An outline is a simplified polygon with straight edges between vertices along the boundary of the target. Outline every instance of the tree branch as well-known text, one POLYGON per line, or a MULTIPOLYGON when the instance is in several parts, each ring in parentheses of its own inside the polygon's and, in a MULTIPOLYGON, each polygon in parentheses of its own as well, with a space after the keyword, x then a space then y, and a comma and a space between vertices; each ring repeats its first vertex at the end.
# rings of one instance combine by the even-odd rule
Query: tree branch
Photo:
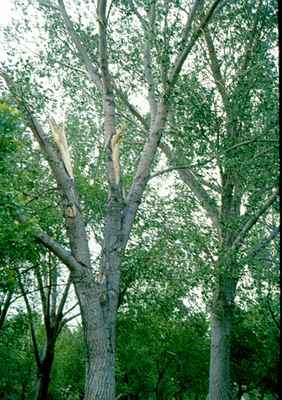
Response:
POLYGON ((53 323, 56 319, 57 300, 58 294, 58 265, 52 265, 52 261, 51 252, 49 255, 49 263, 48 267, 49 277, 49 285, 50 289, 49 300, 49 309, 50 319, 53 323))
POLYGON ((263 2, 264 1, 260 0, 256 13, 254 20, 254 23, 253 28, 251 32, 251 38, 247 46, 246 47, 245 54, 243 58, 243 61, 241 65, 236 74, 235 78, 239 81, 240 81, 241 76, 246 72, 252 51, 256 47, 257 41, 256 35, 258 31, 259 13, 263 2))
POLYGON ((78 249, 76 244, 77 252, 75 255, 79 261, 86 266, 90 266, 90 256, 86 231, 80 210, 80 206, 79 199, 74 186, 74 181, 65 168, 64 163, 58 152, 56 152, 46 136, 41 126, 35 117, 29 112, 30 125, 32 132, 39 143, 42 151, 46 156, 51 169, 65 200, 64 205, 65 220, 71 245, 79 238, 80 245, 78 249))
MULTIPOLYGON (((39 242, 41 243, 60 259, 69 269, 71 272, 80 271, 81 271, 83 266, 85 265, 79 262, 78 262, 76 258, 72 255, 72 253, 67 250, 56 241, 50 237, 49 237, 45 232, 41 231, 35 234, 39 242)), ((85 267, 87 267, 86 264, 85 267)))
POLYGON ((125 245, 127 243, 133 222, 143 194, 149 178, 151 166, 153 162, 161 137, 166 121, 167 113, 167 105, 164 99, 161 99, 158 105, 158 108, 155 120, 149 131, 149 134, 147 140, 144 145, 132 184, 126 200, 126 207, 124 213, 124 221, 123 228, 124 230, 123 241, 125 245))
POLYGON ((189 169, 191 166, 191 164, 189 164, 184 165, 177 165, 170 167, 167 168, 157 172, 149 176, 148 181, 149 181, 157 177, 159 177, 165 174, 174 171, 183 170, 189 169))
POLYGON ((144 32, 145 36, 144 55, 144 62, 145 76, 147 81, 148 87, 148 97, 150 106, 151 120, 151 124, 155 120, 157 109, 157 104, 155 96, 156 90, 155 82, 154 77, 152 71, 153 66, 152 63, 151 46, 153 42, 153 33, 155 25, 155 4, 154 0, 151 4, 149 12, 149 28, 144 32))
POLYGON ((208 29, 206 28, 204 31, 204 33, 208 49, 208 50, 210 61, 211 68, 214 80, 217 88, 221 96, 225 111, 227 114, 229 111, 229 102, 228 95, 226 89, 226 84, 220 70, 220 64, 217 57, 216 52, 211 35, 210 34, 208 29))
POLYGON ((40 6, 48 8, 56 11, 59 12, 59 9, 55 6, 53 5, 48 1, 47 0, 45 1, 40 0, 39 3, 40 6))
MULTIPOLYGON (((24 115, 27 123, 39 145, 41 150, 46 157, 49 165, 58 184, 63 193, 67 198, 73 196, 70 196, 69 178, 70 178, 64 166, 64 164, 59 152, 57 151, 49 140, 37 118, 33 115, 29 106, 22 97, 19 97, 15 92, 15 84, 11 78, 2 70, 0 70, 1 75, 5 81, 10 91, 17 103, 20 109, 24 111, 24 115)), ((68 199, 71 201, 71 198, 68 199)))
POLYGON ((81 314, 80 312, 66 319, 63 319, 61 322, 59 330, 60 332, 61 330, 67 323, 76 318, 80 316, 81 314))
POLYGON ((99 73, 97 69, 93 64, 90 59, 86 50, 74 29, 73 24, 68 15, 63 0, 58 0, 61 15, 62 15, 67 31, 76 47, 78 53, 80 58, 87 70, 90 78, 94 83, 98 89, 101 89, 101 81, 99 73))
MULTIPOLYGON (((121 189, 121 184, 118 151, 119 147, 118 142, 119 135, 121 132, 116 130, 116 108, 111 76, 109 70, 108 52, 107 33, 107 25, 106 16, 107 0, 98 0, 97 5, 97 17, 99 33, 99 60, 101 72, 104 118, 104 147, 108 154, 107 166, 108 172, 108 181, 112 194, 117 188, 121 189), (111 141, 116 137, 116 142, 111 141)), ((119 189, 120 197, 122 197, 122 193, 119 189)))
POLYGON ((280 234, 280 226, 276 227, 275 226, 270 235, 261 240, 259 244, 249 251, 249 253, 247 256, 247 258, 252 258, 257 256, 266 246, 280 234))
POLYGON ((71 284, 72 283, 71 276, 69 275, 64 291, 62 296, 57 310, 57 314, 56 318, 57 320, 62 318, 63 314, 63 310, 66 303, 66 302, 68 295, 71 284))
POLYGON ((65 316, 71 312, 73 310, 80 304, 78 302, 76 303, 70 308, 66 311, 64 312, 64 316, 65 316))
POLYGON ((19 272, 18 275, 18 280, 21 292, 25 302, 29 321, 33 346, 35 358, 36 363, 39 370, 41 369, 42 365, 42 364, 38 347, 35 329, 33 319, 31 307, 27 296, 23 285, 21 279, 19 272))
POLYGON ((164 128, 166 123, 168 108, 167 101, 174 86, 183 65, 188 55, 195 43, 210 20, 214 12, 221 0, 215 0, 205 17, 188 44, 180 53, 176 60, 174 65, 171 69, 168 78, 168 86, 164 95, 159 102, 155 119, 153 124, 151 125, 148 137, 143 149, 137 168, 134 179, 126 200, 127 204, 124 212, 123 231, 123 245, 127 243, 133 222, 143 194, 148 180, 152 163, 161 139, 162 131, 164 128))
POLYGON ((139 20, 144 30, 148 29, 147 21, 142 17, 135 5, 133 1, 134 0, 128 0, 129 5, 132 10, 139 20))
POLYGON ((41 274, 39 270, 38 272, 39 265, 36 265, 35 269, 34 270, 37 280, 41 299, 42 309, 43 313, 43 317, 45 321, 45 325, 48 320, 49 318, 49 312, 47 299, 45 293, 44 287, 41 274))
MULTIPOLYGON (((209 10, 196 30, 188 44, 182 49, 168 75, 169 85, 170 91, 175 84, 182 67, 193 47, 196 42, 201 35, 211 19, 215 11, 219 4, 222 0, 215 0, 209 10)), ((186 25, 184 29, 183 38, 190 33, 192 21, 195 17, 196 11, 195 9, 194 13, 192 8, 192 19, 189 15, 186 25)), ((195 6, 199 7, 199 1, 195 0, 195 6)), ((184 47, 184 42, 183 45, 184 47)))
POLYGON ((268 309, 270 313, 272 319, 279 332, 280 332, 280 320, 278 316, 278 318, 276 317, 274 312, 271 306, 269 298, 269 295, 267 295, 266 300, 268 307, 268 309))
POLYGON ((192 25, 196 15, 201 6, 205 3, 204 2, 203 0, 194 0, 194 2, 189 13, 187 13, 187 20, 185 26, 183 30, 181 39, 181 43, 180 47, 186 46, 185 45, 192 30, 192 25))
POLYGON ((234 240, 232 246, 232 250, 236 250, 240 247, 243 242, 243 241, 249 232, 256 223, 261 216, 265 213, 274 202, 279 194, 279 190, 277 187, 272 194, 265 202, 257 211, 254 216, 250 217, 247 222, 246 222, 237 236, 234 240))
MULTIPOLYGON (((71 272, 81 271, 83 267, 88 267, 80 262, 73 256, 71 252, 66 249, 60 244, 55 240, 45 233, 41 228, 37 227, 33 234, 36 239, 56 256, 68 267, 71 272)), ((20 223, 24 224, 27 222, 27 218, 21 214, 18 214, 17 217, 20 223)))
MULTIPOLYGON (((90 254, 87 236, 83 219, 80 210, 79 198, 74 185, 74 181, 66 169, 60 152, 55 150, 54 146, 50 142, 38 120, 32 113, 29 107, 25 102, 24 99, 14 95, 16 102, 24 109, 27 122, 35 138, 38 142, 42 151, 46 158, 50 167, 54 177, 63 196, 64 204, 64 212, 66 227, 72 250, 76 260, 76 263, 70 263, 70 259, 68 259, 68 264, 69 268, 75 268, 75 265, 85 266, 90 268, 91 263, 90 254)), ((0 73, 4 78, 12 94, 15 88, 15 84, 7 75, 7 74, 0 70, 0 73)), ((62 257, 62 250, 60 254, 62 257)), ((58 245, 52 248, 58 247, 58 245)))
MULTIPOLYGON (((208 216, 212 222, 218 233, 220 232, 219 223, 219 211, 211 198, 208 193, 203 187, 199 181, 188 167, 179 169, 178 168, 178 173, 182 181, 187 185, 197 198, 199 202, 206 212, 208 216)), ((179 157, 172 153, 172 152, 168 145, 162 143, 161 149, 171 164, 174 164, 179 157)))
POLYGON ((120 99, 128 109, 133 116, 140 122, 145 129, 149 129, 149 125, 148 124, 141 114, 138 111, 130 102, 128 99, 127 95, 114 83, 113 82, 113 86, 114 88, 116 93, 120 99))

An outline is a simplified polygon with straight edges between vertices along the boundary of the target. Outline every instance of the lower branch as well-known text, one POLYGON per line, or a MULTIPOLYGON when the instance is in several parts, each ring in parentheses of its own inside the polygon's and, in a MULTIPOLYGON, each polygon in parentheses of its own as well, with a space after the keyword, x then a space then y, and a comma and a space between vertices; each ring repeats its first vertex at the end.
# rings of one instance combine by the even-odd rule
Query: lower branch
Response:
POLYGON ((233 250, 238 249, 249 232, 256 223, 261 216, 269 209, 276 199, 279 194, 279 189, 277 188, 261 207, 258 210, 255 215, 248 220, 243 227, 240 232, 235 239, 232 246, 233 250))

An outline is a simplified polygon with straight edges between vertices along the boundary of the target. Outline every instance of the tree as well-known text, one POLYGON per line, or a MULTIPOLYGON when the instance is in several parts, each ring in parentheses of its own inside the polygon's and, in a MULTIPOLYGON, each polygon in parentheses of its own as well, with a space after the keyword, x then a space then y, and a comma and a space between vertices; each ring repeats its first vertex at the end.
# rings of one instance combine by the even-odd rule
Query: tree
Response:
MULTIPOLYGON (((203 3, 196 0, 190 7, 188 12, 177 4, 170 21, 170 12, 173 2, 165 1, 161 5, 154 2, 137 5, 132 1, 108 5, 106 0, 98 0, 96 13, 98 31, 90 46, 81 26, 77 26, 67 12, 63 0, 56 2, 44 2, 41 6, 59 27, 63 26, 68 47, 74 50, 77 64, 86 72, 91 83, 100 97, 103 111, 104 150, 106 159, 106 179, 108 183, 108 199, 104 215, 104 226, 101 257, 101 262, 94 264, 91 258, 87 231, 75 179, 69 166, 69 155, 65 146, 65 153, 56 148, 46 133, 46 129, 39 120, 37 111, 33 109, 30 103, 36 104, 36 95, 40 108, 42 122, 44 102, 38 95, 40 88, 34 89, 29 75, 27 82, 14 80, 7 66, 1 73, 24 114, 25 119, 48 162, 62 199, 61 206, 64 213, 66 230, 70 245, 70 250, 64 247, 38 227, 34 231, 37 240, 56 255, 60 260, 68 266, 80 305, 86 345, 86 371, 85 400, 112 400, 115 396, 115 375, 116 315, 119 298, 120 266, 124 251, 128 242, 137 211, 144 193, 166 123, 168 111, 173 112, 173 94, 178 77, 193 47, 214 14, 220 1, 203 3), (124 129, 119 124, 116 112, 121 101, 133 116, 133 122, 142 126, 144 145, 137 165, 131 177, 129 187, 126 194, 120 172, 118 147, 124 129), (149 123, 133 106, 126 95, 128 77, 132 76, 131 82, 135 81, 134 77, 135 71, 128 69, 124 61, 139 66, 137 70, 142 75, 137 80, 137 87, 142 88, 146 84, 149 101, 150 113, 149 123), (115 29, 126 35, 128 26, 133 27, 138 23, 138 31, 133 29, 127 43, 115 40, 115 29), (130 53, 130 42, 142 34, 141 44, 136 52, 130 53), (123 75, 115 77, 114 67, 110 70, 110 62, 123 70, 123 75), (178 36, 171 36, 175 28, 178 36), (145 71, 139 69, 142 64, 145 71), (37 90, 37 96, 32 90, 37 90)), ((64 141, 62 128, 53 121, 52 127, 64 141)), ((24 216, 19 217, 24 223, 24 216)), ((133 84, 132 91, 136 91, 133 84)))
MULTIPOLYGON (((275 209, 279 193, 278 186, 278 174, 277 65, 272 50, 277 33, 276 2, 245 3, 230 2, 217 15, 205 30, 204 39, 200 44, 202 48, 202 56, 197 56, 199 70, 179 82, 179 90, 186 95, 176 106, 176 111, 170 121, 170 126, 177 135, 166 137, 168 141, 161 146, 171 164, 166 173, 173 169, 177 169, 180 177, 208 218, 208 224, 204 221, 201 227, 204 237, 209 232, 209 241, 201 246, 206 258, 211 260, 210 278, 212 283, 207 289, 212 291, 211 318, 211 344, 209 400, 232 399, 232 384, 230 374, 230 342, 232 327, 232 314, 238 281, 244 278, 243 270, 246 264, 245 254, 252 251, 248 248, 248 238, 254 228, 263 218, 270 219, 271 208, 275 209)), ((258 240, 262 243, 256 243, 255 248, 263 243, 263 234, 258 240)), ((277 231, 277 226, 273 226, 273 233, 277 231)))
POLYGON ((15 171, 14 164, 19 161, 22 155, 21 148, 25 147, 26 141, 22 135, 23 131, 23 125, 16 110, 12 107, 4 100, 0 101, 0 258, 1 262, 0 289, 0 330, 3 326, 16 290, 16 279, 13 267, 13 262, 24 256, 20 250, 20 246, 16 246, 14 239, 16 235, 21 236, 20 230, 13 217, 10 212, 13 205, 11 202, 11 193, 13 192, 15 181, 15 171), (17 136, 22 138, 22 143, 18 140, 17 136))
POLYGON ((34 382, 33 378, 34 366, 32 354, 32 345, 30 341, 28 321, 27 316, 22 312, 18 312, 17 315, 12 317, 7 320, 1 331, 0 342, 0 355, 1 359, 0 368, 0 394, 1 398, 10 399, 19 399, 26 400, 31 398, 32 394, 32 386, 34 382))
POLYGON ((185 306, 182 302, 193 282, 193 273, 187 264, 182 261, 183 255, 182 244, 178 245, 186 228, 180 224, 174 225, 174 220, 181 218, 182 212, 177 213, 175 209, 175 200, 157 197, 153 201, 154 195, 153 189, 141 206, 142 214, 137 220, 134 231, 135 245, 128 248, 122 267, 123 278, 121 287, 122 299, 118 314, 117 371, 117 394, 119 399, 151 399, 194 398, 205 398, 207 393, 208 373, 208 345, 207 322, 202 313, 190 306, 185 306), (144 225, 144 215, 149 222, 144 225), (142 232, 137 233, 140 228, 142 232))
POLYGON ((208 384, 208 347, 207 322, 202 315, 189 315, 188 311, 185 316, 175 314, 172 318, 170 313, 162 312, 153 306, 149 305, 145 309, 140 306, 138 311, 131 310, 120 317, 118 325, 118 331, 119 335, 117 361, 118 369, 118 398, 126 400, 135 399, 143 400, 148 399, 160 400, 190 398, 206 399, 208 384))
MULTIPOLYGON (((58 218, 50 211, 46 214, 46 200, 42 199, 38 190, 32 193, 35 185, 42 177, 38 174, 34 175, 34 168, 30 161, 28 146, 30 142, 24 132, 24 126, 21 121, 20 115, 4 101, 1 105, 1 173, 1 197, 3 205, 2 216, 0 227, 1 231, 1 259, 2 263, 1 282, 1 289, 3 289, 3 305, 1 309, 0 328, 3 324, 14 294, 14 301, 21 297, 26 305, 27 314, 30 327, 35 359, 38 370, 38 379, 35 399, 46 399, 48 395, 48 388, 53 361, 56 341, 59 334, 64 325, 74 317, 69 317, 64 311, 71 283, 69 278, 60 299, 60 275, 58 266, 54 262, 54 256, 45 254, 32 240, 30 242, 31 224, 20 225, 16 219, 17 214, 23 202, 27 213, 28 205, 40 196, 37 206, 41 205, 42 212, 36 213, 41 224, 52 224, 53 234, 56 229, 55 221, 58 226, 58 218), (45 342, 41 345, 44 350, 40 351, 41 344, 37 341, 36 325, 39 316, 34 313, 32 302, 36 291, 39 291, 42 309, 45 332, 45 342), (22 170, 17 166, 21 164, 22 170), (36 281, 37 285, 32 283, 36 281)), ((70 311, 76 307, 72 306, 70 311)))
POLYGON ((81 325, 77 325, 71 329, 66 326, 62 331, 58 339, 56 346, 56 353, 50 386, 50 393, 53 399, 64 400, 66 397, 71 400, 83 399, 84 386, 85 364, 83 337, 83 330, 81 325))
POLYGON ((43 256, 40 265, 34 266, 34 273, 37 284, 37 290, 39 291, 43 317, 44 336, 43 343, 39 343, 33 316, 34 314, 32 304, 29 298, 28 289, 32 281, 27 274, 18 274, 17 278, 19 283, 20 288, 26 307, 30 327, 34 353, 37 369, 37 381, 34 399, 39 400, 43 400, 48 398, 50 378, 55 355, 55 348, 58 337, 64 326, 70 321, 78 315, 76 314, 69 316, 70 312, 76 308, 77 304, 72 305, 69 310, 65 310, 71 283, 70 276, 65 283, 60 277, 59 268, 54 261, 54 257, 47 255, 44 260, 43 256), (63 285, 63 290, 59 290, 61 285, 63 285))
POLYGON ((279 375, 278 377, 280 352, 279 345, 279 332, 269 313, 266 300, 266 304, 255 304, 247 310, 236 308, 234 312, 234 326, 237 328, 233 330, 231 344, 231 353, 233 378, 237 388, 236 398, 241 399, 244 393, 256 394, 261 398, 268 395, 275 399, 279 397, 280 392, 279 375))
POLYGON ((280 365, 280 350, 278 345, 280 336, 279 305, 279 295, 280 291, 279 278, 279 241, 274 239, 280 231, 272 228, 276 218, 271 220, 263 220, 263 226, 258 226, 249 239, 253 239, 253 249, 248 255, 247 265, 249 273, 247 282, 242 282, 238 289, 238 295, 240 303, 240 309, 235 307, 234 324, 235 328, 232 334, 231 350, 234 381, 237 388, 237 395, 239 399, 246 392, 255 397, 262 398, 279 398, 281 389, 279 377, 280 365), (267 228, 268 234, 257 244, 257 237, 261 237, 261 229, 264 233, 267 228), (244 376, 241 371, 247 371, 244 376))

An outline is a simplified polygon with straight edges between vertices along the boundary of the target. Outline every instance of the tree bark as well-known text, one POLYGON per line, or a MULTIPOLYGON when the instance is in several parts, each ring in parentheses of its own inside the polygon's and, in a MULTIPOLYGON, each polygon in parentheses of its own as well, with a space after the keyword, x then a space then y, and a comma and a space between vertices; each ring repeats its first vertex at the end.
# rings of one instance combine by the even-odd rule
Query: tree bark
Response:
POLYGON ((97 287, 93 287, 93 277, 91 280, 88 273, 83 276, 78 278, 75 287, 76 293, 79 300, 80 306, 86 346, 86 372, 84 400, 113 400, 115 397, 115 337, 116 312, 116 308, 110 308, 110 303, 107 292, 102 289, 104 285, 101 285, 100 292, 100 296, 97 296, 97 287))
POLYGON ((208 400, 229 400, 233 399, 230 372, 230 359, 231 337, 233 305, 235 294, 235 282, 229 278, 224 278, 223 282, 219 283, 218 290, 215 296, 211 316, 211 340, 210 361, 209 384, 209 391, 208 400))
POLYGON ((226 312, 225 318, 220 318, 215 314, 212 315, 211 324, 211 328, 212 332, 211 341, 210 366, 209 398, 209 400, 230 400, 232 397, 230 391, 230 371, 229 366, 230 344, 231 322, 231 316, 229 312, 226 312))
POLYGON ((85 391, 84 400, 114 400, 116 386, 115 377, 115 358, 116 336, 116 322, 119 292, 120 274, 120 264, 121 254, 123 250, 122 237, 123 204, 120 202, 120 198, 112 196, 109 202, 104 231, 104 241, 102 254, 103 254, 98 277, 95 277, 92 269, 86 268, 82 273, 72 274, 72 278, 80 305, 83 326, 86 346, 86 370, 85 391))

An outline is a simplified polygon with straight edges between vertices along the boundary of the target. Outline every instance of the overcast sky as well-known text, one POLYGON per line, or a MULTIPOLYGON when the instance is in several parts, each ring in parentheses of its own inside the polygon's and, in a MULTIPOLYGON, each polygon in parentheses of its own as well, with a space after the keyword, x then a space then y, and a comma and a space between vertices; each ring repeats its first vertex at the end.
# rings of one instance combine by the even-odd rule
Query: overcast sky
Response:
POLYGON ((9 21, 11 17, 11 0, 1 0, 0 9, 0 24, 1 26, 6 25, 9 21))
POLYGON ((5 61, 5 52, 2 46, 2 45, 1 41, 3 37, 1 35, 1 29, 6 26, 10 22, 11 18, 11 1, 13 0, 0 0, 0 62, 3 61, 5 61))

